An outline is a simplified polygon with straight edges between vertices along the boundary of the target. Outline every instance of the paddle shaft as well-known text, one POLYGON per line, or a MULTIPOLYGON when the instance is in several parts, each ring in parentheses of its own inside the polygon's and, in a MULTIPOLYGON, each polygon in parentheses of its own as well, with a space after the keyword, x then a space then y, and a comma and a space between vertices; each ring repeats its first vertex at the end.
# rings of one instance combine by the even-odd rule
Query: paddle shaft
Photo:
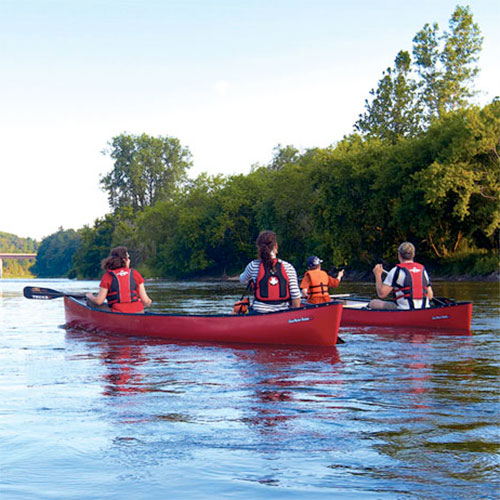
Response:
POLYGON ((57 298, 65 297, 65 296, 74 298, 79 299, 83 299, 87 297, 83 294, 76 294, 66 293, 55 290, 49 288, 35 287, 25 287, 23 290, 24 297, 29 299, 46 300, 51 300, 57 298))

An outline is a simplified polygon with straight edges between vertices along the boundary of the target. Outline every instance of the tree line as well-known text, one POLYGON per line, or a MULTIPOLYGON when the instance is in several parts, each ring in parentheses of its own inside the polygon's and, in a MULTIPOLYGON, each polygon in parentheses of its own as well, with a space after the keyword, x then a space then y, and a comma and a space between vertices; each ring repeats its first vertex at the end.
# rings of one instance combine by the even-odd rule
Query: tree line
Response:
POLYGON ((329 266, 347 266, 352 270, 367 272, 379 258, 393 262, 399 242, 409 240, 416 244, 419 259, 438 272, 484 274, 498 269, 500 178, 500 102, 497 98, 481 108, 470 104, 472 83, 478 71, 477 62, 483 38, 469 8, 458 6, 451 16, 448 30, 441 33, 437 24, 427 25, 414 37, 412 54, 401 50, 396 56, 394 68, 388 68, 368 99, 352 133, 330 147, 300 151, 292 145, 278 145, 268 165, 254 165, 248 175, 200 175, 194 180, 186 175, 192 163, 191 152, 175 137, 122 134, 112 139, 105 151, 114 161, 113 170, 101 178, 101 186, 107 194, 112 211, 78 231, 62 229, 40 242, 37 275, 62 275, 94 279, 101 275, 100 262, 113 245, 127 245, 134 263, 145 276, 179 278, 237 274, 255 254, 255 239, 261 229, 273 229, 279 236, 280 254, 303 272, 308 255, 319 254, 329 266))
MULTIPOLYGON (((0 232, 0 252, 7 253, 36 253, 39 244, 33 238, 22 238, 10 233, 0 232)), ((31 269, 33 263, 27 259, 15 260, 3 260, 2 271, 2 276, 6 278, 21 277, 32 277, 33 275, 31 269)))

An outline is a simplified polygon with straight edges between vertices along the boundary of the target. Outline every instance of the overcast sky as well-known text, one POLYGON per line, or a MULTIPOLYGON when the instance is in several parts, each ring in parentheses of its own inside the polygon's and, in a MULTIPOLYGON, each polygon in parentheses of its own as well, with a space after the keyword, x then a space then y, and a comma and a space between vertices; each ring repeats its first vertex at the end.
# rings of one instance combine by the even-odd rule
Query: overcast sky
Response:
MULTIPOLYGON (((0 231, 41 239, 62 227, 78 229, 109 212, 106 196, 99 186, 99 178, 112 169, 112 161, 101 153, 111 138, 123 132, 177 137, 192 152, 194 165, 189 174, 193 177, 204 171, 212 174, 248 173, 253 163, 268 164, 278 143, 299 148, 326 147, 349 134, 369 95, 400 49, 411 50, 413 36, 427 23, 437 22, 443 31, 458 2, 446 0, 342 0, 0 0, 1 87, 0 132, 1 159, 0 231)), ((476 88, 481 91, 476 103, 484 105, 500 93, 500 66, 498 62, 500 7, 499 0, 474 0, 460 5, 469 5, 484 37, 476 88)))

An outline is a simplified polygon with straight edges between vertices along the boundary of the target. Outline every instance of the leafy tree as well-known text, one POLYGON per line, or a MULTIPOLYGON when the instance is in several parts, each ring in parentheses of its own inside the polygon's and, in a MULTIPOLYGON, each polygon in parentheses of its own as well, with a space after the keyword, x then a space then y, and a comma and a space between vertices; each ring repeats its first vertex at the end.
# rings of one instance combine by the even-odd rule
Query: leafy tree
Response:
POLYGON ((108 255, 112 245, 113 234, 119 219, 110 213, 102 218, 96 220, 93 228, 86 226, 79 230, 81 238, 81 244, 73 256, 73 266, 67 276, 71 278, 77 277, 81 278, 97 279, 102 273, 100 265, 102 260, 108 255))
MULTIPOLYGON (((10 233, 0 232, 0 251, 7 253, 37 253, 38 242, 31 238, 22 238, 10 233)), ((19 260, 6 260, 3 261, 2 272, 3 277, 15 278, 16 277, 33 277, 31 270, 34 261, 25 259, 19 260)))
POLYGON ((382 257, 387 248, 386 244, 394 238, 390 225, 390 208, 397 193, 380 176, 387 164, 387 151, 394 146, 384 144, 378 139, 361 140, 359 136, 353 135, 343 140, 332 150, 326 150, 319 156, 321 163, 312 173, 312 182, 316 185, 317 194, 314 208, 315 231, 321 244, 321 253, 327 258, 331 258, 334 264, 348 264, 355 268, 370 268, 373 264, 374 256, 382 257))
POLYGON ((365 101, 365 113, 361 114, 354 126, 355 130, 368 137, 376 137, 394 144, 400 139, 414 137, 434 119, 467 105, 469 100, 476 93, 470 88, 479 70, 476 64, 482 47, 482 39, 478 25, 473 22, 473 17, 469 7, 457 7, 449 20, 449 30, 440 35, 438 23, 427 24, 413 37, 413 62, 408 52, 401 50, 395 58, 394 68, 387 68, 376 90, 369 91, 373 99, 365 101))
POLYGON ((138 238, 147 241, 152 258, 146 263, 155 274, 162 276, 184 277, 218 271, 211 234, 215 225, 221 210, 216 198, 217 194, 224 185, 223 176, 212 177, 202 174, 197 179, 190 181, 182 193, 173 200, 159 203, 147 209, 138 217, 138 238))
POLYGON ((31 238, 22 238, 10 233, 0 232, 0 251, 8 253, 19 253, 23 252, 30 253, 34 253, 37 251, 38 245, 37 241, 31 238))
POLYGON ((382 139, 394 144, 401 138, 414 136, 420 131, 420 118, 421 114, 416 101, 416 83, 410 76, 411 57, 407 51, 400 51, 395 60, 394 69, 387 68, 376 90, 372 89, 370 93, 373 97, 372 101, 365 100, 366 112, 361 115, 355 126, 356 130, 366 135, 382 139))
POLYGON ((427 120, 441 116, 446 112, 456 110, 467 104, 469 99, 476 94, 470 89, 474 78, 480 71, 476 64, 482 47, 483 39, 478 25, 473 22, 473 16, 469 7, 457 6, 449 21, 449 31, 439 35, 439 28, 436 23, 431 26, 427 24, 413 39, 413 49, 414 63, 417 71, 421 78, 420 93, 420 99, 425 107, 427 120))
POLYGON ((39 277, 43 278, 58 277, 66 276, 72 266, 72 257, 80 245, 81 239, 81 235, 72 229, 65 230, 61 227, 57 232, 43 239, 38 250, 36 262, 32 268, 32 272, 39 277))
POLYGON ((425 24, 422 30, 417 33, 413 40, 413 52, 414 62, 417 72, 420 77, 419 86, 419 99, 426 111, 428 121, 433 116, 438 114, 438 110, 442 107, 441 101, 442 73, 439 66, 440 57, 439 46, 439 27, 437 23, 431 25, 425 24))
POLYGON ((138 136, 125 133, 113 138, 104 154, 109 154, 114 161, 114 168, 100 180, 103 190, 107 192, 110 206, 114 209, 130 207, 135 211, 142 210, 160 201, 171 199, 178 187, 186 178, 186 171, 191 165, 191 155, 189 149, 182 146, 177 138, 169 137, 151 137, 145 134, 138 136))
POLYGON ((299 150, 291 145, 283 146, 279 143, 273 150, 273 158, 268 168, 272 170, 280 170, 287 165, 296 163, 300 157, 299 150))
POLYGON ((431 127, 421 147, 432 155, 425 167, 414 174, 415 191, 421 193, 422 204, 427 208, 422 214, 427 223, 427 239, 438 257, 451 255, 459 250, 461 244, 466 242, 468 247, 475 247, 480 241, 483 248, 486 244, 491 250, 497 246, 500 223, 500 158, 499 153, 500 121, 500 102, 494 102, 481 110, 470 108, 445 116, 431 127))
POLYGON ((266 176, 267 186, 262 192, 262 198, 256 203, 256 220, 260 229, 271 229, 277 233, 280 249, 280 255, 301 267, 307 257, 306 253, 313 243, 312 229, 314 225, 311 210, 313 202, 313 194, 309 174, 309 169, 303 167, 300 159, 296 164, 288 164, 278 171, 269 171, 266 176))

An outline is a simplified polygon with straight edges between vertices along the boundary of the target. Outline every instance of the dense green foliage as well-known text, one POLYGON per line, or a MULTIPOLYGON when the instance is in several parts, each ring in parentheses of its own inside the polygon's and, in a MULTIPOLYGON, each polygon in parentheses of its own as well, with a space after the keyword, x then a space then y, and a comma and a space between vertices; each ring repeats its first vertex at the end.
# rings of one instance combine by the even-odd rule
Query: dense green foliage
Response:
POLYGON ((439 259, 448 266, 456 255, 480 254, 482 265, 472 265, 470 272, 490 272, 496 268, 500 215, 499 143, 500 133, 500 100, 481 108, 469 107, 445 114, 417 137, 399 140, 396 144, 352 135, 331 148, 309 150, 300 155, 289 146, 278 149, 272 162, 267 166, 255 167, 248 175, 220 176, 201 175, 178 192, 173 199, 157 203, 141 212, 124 209, 97 221, 94 227, 82 230, 82 245, 74 257, 74 273, 79 276, 94 277, 99 274, 99 263, 113 245, 126 244, 133 252, 133 262, 148 275, 162 277, 182 277, 238 273, 255 254, 254 242, 259 231, 270 227, 279 235, 280 255, 294 263, 302 273, 308 254, 320 254, 327 265, 349 265, 352 269, 369 270, 375 260, 382 258, 394 263, 397 247, 403 239, 416 243, 420 260, 435 267, 439 259))
MULTIPOLYGON (((273 229, 279 237, 279 255, 293 263, 302 274, 308 255, 319 254, 325 261, 324 267, 347 265, 353 270, 368 271, 379 258, 394 263, 399 242, 407 239, 417 245, 417 258, 437 273, 484 274, 498 270, 500 211, 500 103, 498 99, 481 108, 468 104, 482 38, 468 8, 457 7, 451 18, 448 31, 440 35, 438 25, 426 25, 413 39, 413 62, 408 51, 398 52, 394 69, 388 68, 355 127, 357 131, 330 148, 300 151, 293 146, 277 146, 269 165, 255 165, 248 175, 214 176, 203 174, 189 182, 184 174, 190 165, 190 153, 176 138, 121 135, 112 139, 110 153, 115 162, 113 170, 100 181, 114 211, 97 220, 93 226, 78 230, 79 245, 72 239, 74 255, 70 277, 96 278, 101 274, 100 263, 114 245, 128 246, 134 266, 147 276, 176 278, 239 273, 256 252, 254 243, 260 230, 273 229)), ((54 247, 67 244, 59 235, 46 243, 51 253, 65 255, 54 247)))
MULTIPOLYGON (((9 253, 37 253, 38 243, 33 239, 29 238, 22 238, 12 234, 3 232, 0 232, 0 252, 9 253)), ((12 278, 29 277, 33 276, 31 269, 34 261, 28 260, 6 260, 3 261, 2 274, 4 278, 12 278)))
POLYGON ((80 247, 81 235, 72 229, 66 230, 60 227, 59 231, 43 239, 38 250, 37 259, 31 271, 37 276, 42 278, 53 277, 65 277, 72 266, 72 260, 74 252, 80 247))
POLYGON ((424 128, 430 125, 434 119, 443 117, 447 113, 466 106, 475 93, 470 87, 479 70, 477 63, 483 40, 478 25, 474 23, 471 11, 468 7, 457 6, 449 21, 449 30, 440 34, 439 27, 436 23, 432 25, 426 24, 413 39, 413 62, 408 52, 400 51, 395 59, 394 68, 387 68, 376 90, 371 90, 372 101, 365 101, 366 112, 361 115, 355 125, 357 131, 369 137, 375 137, 394 143, 401 138, 414 137, 424 128))
POLYGON ((73 256, 73 267, 69 273, 69 277, 90 278, 96 279, 100 275, 101 271, 100 262, 107 256, 112 245, 113 233, 117 226, 116 220, 119 218, 108 215, 104 217, 96 220, 93 228, 85 227, 80 230, 81 244, 73 256))
POLYGON ((122 134, 113 138, 104 154, 109 153, 114 162, 113 170, 101 179, 101 185, 107 193, 110 206, 115 209, 126 207, 130 207, 135 210, 141 210, 158 202, 171 198, 179 184, 186 179, 186 170, 191 166, 191 154, 187 148, 182 147, 178 139, 171 137, 151 137, 145 134, 138 136, 127 134, 122 134))

